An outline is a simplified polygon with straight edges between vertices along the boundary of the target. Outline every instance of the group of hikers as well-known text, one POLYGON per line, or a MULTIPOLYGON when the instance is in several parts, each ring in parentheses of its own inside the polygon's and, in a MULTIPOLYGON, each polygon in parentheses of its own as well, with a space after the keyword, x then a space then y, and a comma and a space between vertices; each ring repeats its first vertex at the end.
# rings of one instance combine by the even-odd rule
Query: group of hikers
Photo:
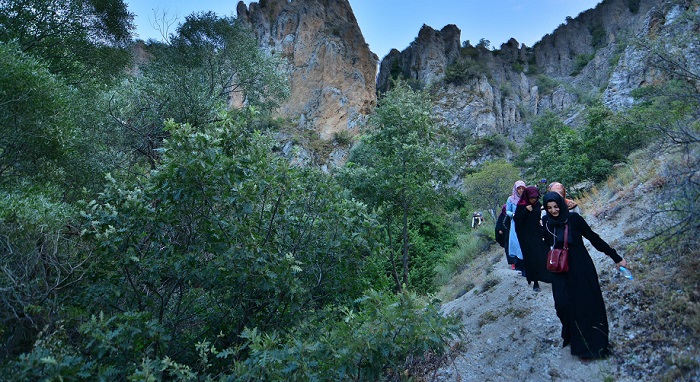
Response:
POLYGON ((511 268, 521 273, 535 292, 540 292, 540 282, 551 284, 556 313, 562 324, 561 336, 563 340, 562 347, 571 346, 571 354, 579 357, 583 362, 608 357, 608 320, 595 266, 583 242, 584 237, 598 250, 610 257, 618 267, 627 265, 626 261, 596 233, 590 227, 580 214, 579 208, 574 201, 566 198, 566 191, 563 185, 557 182, 549 184, 543 199, 537 186, 527 186, 524 181, 519 180, 514 183, 512 194, 503 205, 495 227, 496 239, 505 250, 507 261, 511 268), (566 243, 568 250, 568 271, 561 273, 550 272, 546 266, 548 251, 555 248, 564 248, 566 243))

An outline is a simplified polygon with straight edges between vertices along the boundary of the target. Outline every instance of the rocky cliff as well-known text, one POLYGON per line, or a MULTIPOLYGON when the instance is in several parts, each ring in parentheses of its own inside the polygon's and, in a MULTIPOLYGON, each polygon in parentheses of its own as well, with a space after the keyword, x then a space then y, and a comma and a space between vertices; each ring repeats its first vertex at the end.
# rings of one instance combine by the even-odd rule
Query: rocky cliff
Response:
POLYGON ((494 51, 480 45, 473 46, 467 42, 460 44, 460 31, 452 24, 438 31, 424 25, 414 42, 404 52, 394 50, 381 60, 377 88, 383 90, 389 88, 392 79, 401 76, 418 87, 430 87, 436 98, 435 112, 439 119, 466 141, 496 135, 501 135, 519 143, 529 134, 531 120, 547 111, 556 112, 568 123, 574 126, 581 122, 582 111, 591 99, 601 98, 606 105, 613 109, 628 107, 632 104, 631 91, 658 79, 658 74, 644 50, 634 44, 639 38, 649 40, 661 34, 679 33, 688 36, 697 35, 692 26, 680 27, 672 21, 685 11, 698 12, 698 1, 670 0, 605 0, 595 8, 582 13, 575 18, 568 18, 552 33, 545 36, 533 48, 520 45, 514 38, 494 51))
MULTIPOLYGON (((403 51, 393 50, 382 60, 377 72, 378 57, 368 49, 348 0, 264 0, 246 7, 242 1, 237 6, 238 19, 251 27, 264 50, 287 60, 291 85, 291 96, 279 113, 292 118, 301 131, 311 132, 327 146, 322 152, 310 148, 313 144, 294 145, 290 137, 282 138, 285 154, 304 164, 341 165, 348 149, 335 143, 333 138, 342 132, 354 134, 376 105, 376 95, 389 89, 394 78, 403 77, 414 87, 429 88, 435 97, 435 114, 442 124, 453 130, 456 150, 479 139, 498 137, 521 144, 530 132, 532 120, 548 111, 554 112, 572 127, 582 123, 583 112, 592 99, 601 99, 611 109, 627 108, 632 102, 631 91, 659 79, 648 50, 636 44, 662 35, 679 34, 690 39, 685 45, 689 63, 698 68, 697 22, 678 23, 676 19, 685 12, 698 13, 698 0, 605 0, 593 9, 562 21, 561 25, 530 48, 513 39, 493 50, 481 42, 475 46, 461 40, 461 32, 456 25, 448 25, 438 30, 424 24, 414 41, 403 51), (301 148, 291 155, 293 145, 301 148)), ((486 153, 479 160, 489 159, 486 153)))
POLYGON ((289 64, 291 96, 281 109, 280 114, 294 119, 300 129, 308 129, 317 132, 321 140, 331 140, 335 133, 354 129, 372 110, 376 103, 375 79, 378 57, 371 52, 360 30, 352 10, 347 0, 307 0, 299 1, 277 0, 263 0, 248 6, 241 0, 237 7, 238 20, 248 25, 254 32, 262 48, 270 54, 283 57, 289 64))

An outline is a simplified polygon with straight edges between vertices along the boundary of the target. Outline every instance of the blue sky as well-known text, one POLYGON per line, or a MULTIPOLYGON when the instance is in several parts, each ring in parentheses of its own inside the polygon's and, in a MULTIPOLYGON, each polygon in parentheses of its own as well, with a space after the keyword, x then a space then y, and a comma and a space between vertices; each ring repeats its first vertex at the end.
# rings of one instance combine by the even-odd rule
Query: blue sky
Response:
MULTIPOLYGON (((477 44, 482 37, 489 40, 492 46, 498 47, 512 37, 521 43, 531 46, 564 22, 567 16, 575 17, 580 13, 594 7, 602 0, 413 0, 349 0, 363 34, 372 51, 382 58, 393 48, 403 50, 415 39, 422 25, 427 24, 438 31, 448 24, 454 24, 461 29, 461 40, 477 44)), ((146 40, 150 38, 161 39, 161 33, 154 26, 154 20, 164 19, 153 15, 155 10, 158 15, 166 14, 166 19, 175 21, 168 31, 172 33, 185 16, 198 11, 213 11, 222 16, 235 16, 238 0, 125 0, 131 12, 135 14, 138 38, 146 40)))

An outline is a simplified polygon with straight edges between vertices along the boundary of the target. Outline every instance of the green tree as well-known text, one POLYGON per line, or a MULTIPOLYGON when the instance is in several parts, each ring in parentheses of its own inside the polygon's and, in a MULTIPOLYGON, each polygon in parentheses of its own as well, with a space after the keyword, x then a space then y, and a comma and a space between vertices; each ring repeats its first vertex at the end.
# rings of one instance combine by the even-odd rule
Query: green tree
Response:
POLYGON ((7 42, 16 41, 23 52, 41 58, 47 62, 50 72, 62 76, 69 84, 78 84, 108 81, 120 76, 127 67, 131 54, 125 49, 131 41, 131 36, 133 15, 128 12, 126 4, 121 0, 2 0, 0 4, 0 41, 7 42))
POLYGON ((0 78, 0 187, 14 187, 25 182, 47 182, 62 186, 66 192, 74 195, 92 179, 89 160, 86 160, 85 139, 80 126, 80 111, 73 108, 82 103, 79 94, 71 87, 66 85, 61 78, 51 73, 42 61, 20 52, 16 44, 0 43, 0 70, 3 74, 0 78))
POLYGON ((0 364, 14 356, 30 350, 40 331, 56 322, 70 306, 74 284, 79 283, 86 271, 90 250, 82 245, 74 231, 70 234, 67 225, 77 217, 77 208, 61 201, 60 188, 43 186, 35 187, 17 186, 11 191, 0 190, 0 263, 2 267, 0 274, 0 357, 0 364))
POLYGON ((215 345, 219 348, 241 342, 239 336, 246 327, 267 331, 285 331, 304 319, 306 313, 327 305, 342 304, 358 296, 379 277, 379 265, 370 255, 374 246, 374 223, 361 204, 348 200, 333 179, 316 171, 295 168, 272 152, 272 141, 249 127, 254 116, 246 111, 229 115, 220 122, 200 129, 168 123, 171 136, 164 147, 162 161, 151 174, 137 185, 126 187, 113 180, 97 201, 91 203, 85 214, 86 221, 85 234, 98 245, 97 260, 85 289, 84 304, 89 314, 103 311, 109 316, 123 312, 138 313, 164 329, 166 333, 143 346, 152 350, 154 358, 167 355, 183 362, 196 357, 190 345, 202 338, 214 338, 222 332, 215 345))
POLYGON ((614 164, 623 162, 629 153, 640 147, 644 139, 644 133, 634 129, 629 123, 622 123, 623 118, 602 105, 590 106, 586 113, 586 124, 577 130, 568 127, 554 113, 547 113, 534 122, 532 134, 527 137, 518 159, 520 164, 527 169, 526 173, 529 177, 552 179, 570 185, 585 181, 597 182, 606 178, 612 171, 614 164))
POLYGON ((160 154, 159 149, 169 133, 163 129, 165 119, 172 119, 177 123, 186 123, 195 128, 199 128, 218 119, 221 112, 231 107, 233 98, 268 114, 288 95, 287 81, 280 71, 277 61, 263 53, 249 30, 231 18, 220 18, 210 12, 190 15, 170 39, 170 44, 153 42, 145 48, 153 57, 139 68, 139 74, 131 78, 110 94, 107 107, 115 129, 121 133, 123 151, 132 156, 131 160, 146 161, 151 168, 156 166, 160 154))
POLYGON ((495 211, 499 211, 502 205, 510 194, 512 190, 513 183, 520 178, 520 171, 513 165, 504 160, 499 160, 492 162, 487 162, 475 173, 468 175, 464 180, 463 192, 468 203, 475 208, 486 208, 495 211))
MULTIPOLYGON (((421 261, 412 257, 412 247, 416 239, 411 237, 412 229, 417 228, 422 214, 431 212, 436 213, 440 206, 439 190, 445 187, 449 176, 445 150, 439 143, 436 126, 431 117, 432 104, 426 93, 413 91, 405 84, 400 82, 380 100, 378 108, 370 123, 373 128, 361 141, 359 145, 351 154, 347 168, 341 175, 342 182, 358 197, 376 210, 380 217, 385 234, 389 268, 397 290, 414 285, 410 279, 412 263, 421 261)), ((422 265, 430 268, 430 263, 422 265)))

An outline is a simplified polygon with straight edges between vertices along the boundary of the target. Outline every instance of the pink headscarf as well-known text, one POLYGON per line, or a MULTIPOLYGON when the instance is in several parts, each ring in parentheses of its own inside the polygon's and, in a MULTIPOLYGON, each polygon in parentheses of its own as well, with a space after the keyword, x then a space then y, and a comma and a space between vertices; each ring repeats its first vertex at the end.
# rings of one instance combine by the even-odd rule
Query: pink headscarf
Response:
POLYGON ((518 195, 517 190, 518 187, 523 186, 521 187, 526 187, 525 181, 521 180, 517 180, 519 181, 516 181, 513 187, 512 195, 508 199, 516 206, 520 199, 520 195, 518 195))

